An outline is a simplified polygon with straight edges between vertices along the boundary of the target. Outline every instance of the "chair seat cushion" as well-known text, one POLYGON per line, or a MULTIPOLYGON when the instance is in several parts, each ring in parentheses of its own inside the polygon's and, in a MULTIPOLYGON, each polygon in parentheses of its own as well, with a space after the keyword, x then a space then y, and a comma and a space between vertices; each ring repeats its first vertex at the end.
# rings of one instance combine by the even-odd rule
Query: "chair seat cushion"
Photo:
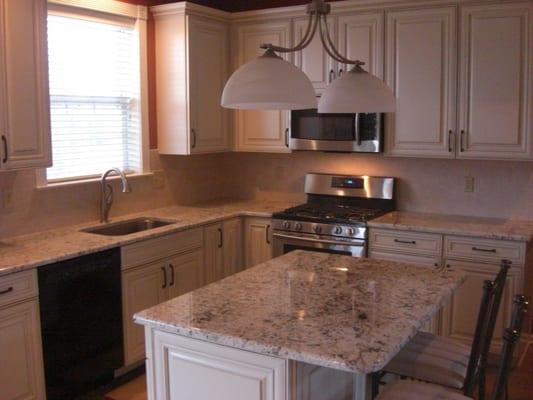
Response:
POLYGON ((387 365, 383 370, 387 372, 420 380, 447 386, 452 388, 461 389, 464 385, 471 349, 470 347, 451 339, 445 337, 433 335, 425 332, 419 332, 387 365))
POLYGON ((399 380, 389 385, 377 396, 376 400, 445 400, 471 400, 470 398, 465 396, 461 393, 453 389, 437 385, 417 381, 407 380, 399 380))

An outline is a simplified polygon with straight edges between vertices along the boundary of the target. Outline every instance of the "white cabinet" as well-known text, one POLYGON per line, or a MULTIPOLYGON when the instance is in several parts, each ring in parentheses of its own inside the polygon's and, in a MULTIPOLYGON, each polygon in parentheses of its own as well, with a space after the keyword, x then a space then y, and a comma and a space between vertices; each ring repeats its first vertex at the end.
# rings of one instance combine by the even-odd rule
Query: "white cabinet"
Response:
POLYGON ((387 13, 386 70, 386 80, 397 96, 397 109, 395 113, 387 115, 386 126, 387 153, 391 155, 410 156, 426 156, 451 158, 455 157, 455 147, 456 61, 456 7, 443 7, 415 10, 392 11, 387 13))
POLYGON ((0 0, 0 169, 10 169, 46 167, 51 165, 51 150, 46 37, 46 0, 0 0))
POLYGON ((224 278, 242 270, 243 250, 242 227, 242 222, 240 218, 233 218, 220 223, 207 226, 204 233, 205 245, 206 284, 208 284, 224 278))
POLYGON ((228 26, 226 22, 187 14, 188 4, 173 4, 151 8, 155 18, 156 44, 156 70, 158 145, 160 154, 179 154, 206 153, 228 151, 231 146, 228 111, 220 106, 220 101, 223 89, 228 76, 229 49, 228 26))
POLYGON ((245 253, 245 267, 246 269, 269 260, 272 258, 272 251, 271 220, 264 218, 246 218, 244 224, 245 237, 244 241, 245 253))
POLYGON ((460 139, 458 157, 464 158, 533 159, 533 45, 533 4, 529 2, 518 2, 509 4, 485 4, 461 7, 461 21, 459 121, 460 139))
POLYGON ((39 311, 37 296, 37 287, 36 270, 0 277, 0 366, 0 391, 2 400, 45 400, 44 376, 41 342, 39 311))
POLYGON ((150 399, 169 400, 287 400, 287 360, 258 354, 158 331, 151 331, 147 363, 148 394, 150 399))
MULTIPOLYGON (((264 110, 236 110, 235 115, 235 150, 239 151, 266 152, 289 152, 288 143, 288 112, 284 111, 264 110)), ((240 24, 235 27, 236 43, 236 68, 265 53, 259 46, 264 43, 269 43, 285 47, 289 47, 291 43, 291 25, 289 21, 273 22, 247 24, 240 24)))

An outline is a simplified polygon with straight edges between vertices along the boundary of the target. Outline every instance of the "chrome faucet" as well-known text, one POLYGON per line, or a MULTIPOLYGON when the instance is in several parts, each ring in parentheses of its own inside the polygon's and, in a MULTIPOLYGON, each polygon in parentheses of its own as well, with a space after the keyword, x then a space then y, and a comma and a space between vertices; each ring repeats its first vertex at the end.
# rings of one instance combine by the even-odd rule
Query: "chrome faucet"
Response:
POLYGON ((122 192, 127 193, 131 192, 131 188, 129 183, 124 173, 120 169, 116 168, 112 168, 103 173, 101 179, 101 209, 100 222, 104 223, 108 223, 108 215, 111 207, 113 203, 113 189, 111 185, 107 184, 106 180, 109 175, 113 172, 120 176, 122 183, 122 192))

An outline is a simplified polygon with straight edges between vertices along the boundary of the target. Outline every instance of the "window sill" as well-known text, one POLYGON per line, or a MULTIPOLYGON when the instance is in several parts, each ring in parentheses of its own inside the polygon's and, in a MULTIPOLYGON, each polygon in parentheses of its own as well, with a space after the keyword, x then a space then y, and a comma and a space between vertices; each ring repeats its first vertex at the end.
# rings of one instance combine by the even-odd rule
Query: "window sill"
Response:
MULTIPOLYGON (((97 177, 93 178, 59 182, 54 182, 43 184, 37 184, 35 189, 38 191, 43 191, 61 188, 69 187, 73 187, 77 186, 99 184, 101 180, 101 177, 97 177)), ((135 180, 141 178, 146 178, 155 176, 153 172, 147 172, 143 173, 126 174, 128 180, 132 179, 135 180)), ((111 175, 106 178, 106 181, 115 181, 120 179, 120 175, 111 175)))

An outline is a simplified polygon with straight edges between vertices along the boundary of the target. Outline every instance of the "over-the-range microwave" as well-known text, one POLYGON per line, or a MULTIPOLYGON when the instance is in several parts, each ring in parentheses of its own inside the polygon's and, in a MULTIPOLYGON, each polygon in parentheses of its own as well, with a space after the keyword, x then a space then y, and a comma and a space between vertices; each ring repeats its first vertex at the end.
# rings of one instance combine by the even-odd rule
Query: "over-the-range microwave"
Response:
POLYGON ((383 151, 383 114, 379 113, 337 114, 318 114, 317 109, 291 110, 289 140, 289 147, 293 150, 307 150, 337 152, 364 152, 375 153, 383 151))

